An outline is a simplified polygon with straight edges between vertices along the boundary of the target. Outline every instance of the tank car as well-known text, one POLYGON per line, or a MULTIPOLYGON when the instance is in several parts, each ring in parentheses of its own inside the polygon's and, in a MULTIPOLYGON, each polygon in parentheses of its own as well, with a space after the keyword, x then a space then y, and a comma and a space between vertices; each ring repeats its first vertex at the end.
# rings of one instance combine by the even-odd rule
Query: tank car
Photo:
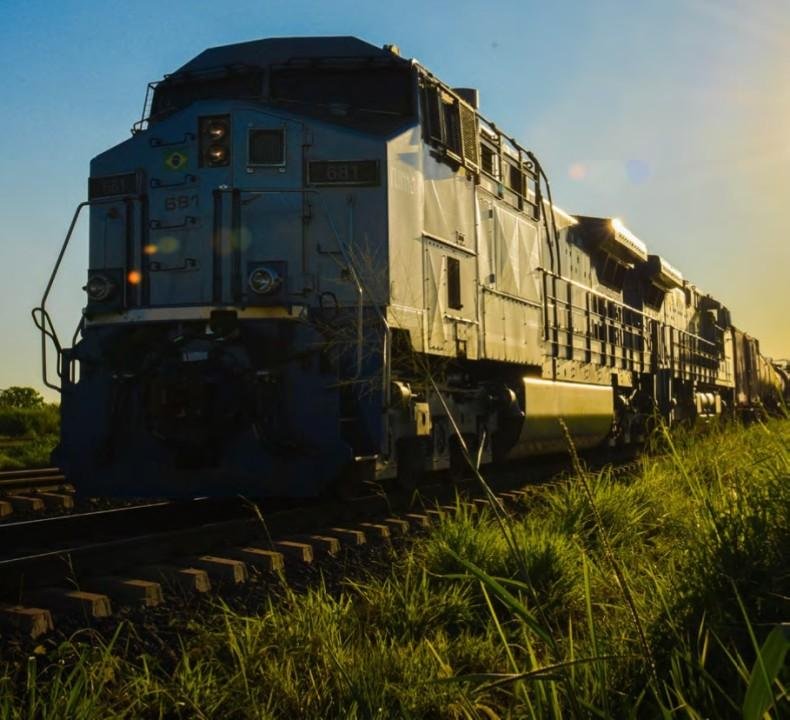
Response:
POLYGON ((773 367, 779 378, 782 389, 782 397, 781 404, 785 410, 790 403, 790 360, 781 359, 773 361, 773 367))
POLYGON ((759 340, 732 326, 731 331, 736 384, 734 399, 734 407, 742 415, 750 417, 763 415, 767 412, 774 412, 779 410, 783 403, 786 392, 784 376, 761 354, 759 340))
POLYGON ((317 496, 371 478, 412 487, 427 470, 457 469, 464 461, 460 438, 482 464, 567 449, 566 428, 577 448, 638 441, 654 413, 672 420, 717 415, 734 402, 733 350, 740 347, 725 306, 701 292, 617 219, 574 216, 553 205, 548 180, 536 157, 479 113, 477 90, 450 87, 392 46, 379 48, 352 37, 268 39, 208 49, 149 88, 143 113, 130 138, 92 159, 85 210, 90 218, 86 306, 73 348, 61 347, 46 311, 47 292, 35 315, 43 336, 55 339, 58 377, 44 380, 62 390, 62 434, 55 459, 84 494, 187 497, 208 495, 317 496))

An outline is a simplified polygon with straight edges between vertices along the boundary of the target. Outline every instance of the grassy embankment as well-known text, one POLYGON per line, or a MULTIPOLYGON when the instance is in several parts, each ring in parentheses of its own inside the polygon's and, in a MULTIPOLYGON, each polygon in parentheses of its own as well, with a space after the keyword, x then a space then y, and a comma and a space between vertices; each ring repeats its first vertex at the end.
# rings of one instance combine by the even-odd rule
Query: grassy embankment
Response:
POLYGON ((499 516, 494 510, 475 516, 462 513, 396 554, 390 563, 331 592, 324 586, 299 594, 280 587, 276 598, 243 615, 223 607, 212 608, 181 631, 181 643, 163 642, 171 653, 142 654, 135 635, 152 631, 121 626, 114 639, 99 640, 84 634, 24 663, 6 665, 0 691, 0 717, 204 717, 361 718, 444 717, 517 718, 736 717, 787 716, 787 702, 778 699, 790 679, 782 664, 789 640, 779 623, 788 619, 790 524, 790 420, 775 420, 765 425, 717 430, 703 437, 664 437, 664 453, 642 461, 641 469, 628 477, 578 472, 560 483, 530 489, 529 511, 517 519, 499 516))
POLYGON ((0 470, 9 470, 50 466, 50 453, 58 442, 59 424, 59 410, 57 405, 42 404, 38 406, 22 408, 18 407, 0 406, 0 470))

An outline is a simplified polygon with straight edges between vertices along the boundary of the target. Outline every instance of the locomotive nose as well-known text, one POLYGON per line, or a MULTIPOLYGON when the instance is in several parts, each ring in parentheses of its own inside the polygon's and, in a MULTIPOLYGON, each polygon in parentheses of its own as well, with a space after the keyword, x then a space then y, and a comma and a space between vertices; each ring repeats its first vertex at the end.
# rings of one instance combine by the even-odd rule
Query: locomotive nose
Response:
POLYGON ((250 402, 250 370, 240 353, 209 346, 204 343, 193 343, 185 346, 164 359, 149 375, 143 391, 147 427, 152 436, 163 442, 177 454, 177 464, 211 465, 215 461, 224 442, 250 423, 253 409, 250 402))

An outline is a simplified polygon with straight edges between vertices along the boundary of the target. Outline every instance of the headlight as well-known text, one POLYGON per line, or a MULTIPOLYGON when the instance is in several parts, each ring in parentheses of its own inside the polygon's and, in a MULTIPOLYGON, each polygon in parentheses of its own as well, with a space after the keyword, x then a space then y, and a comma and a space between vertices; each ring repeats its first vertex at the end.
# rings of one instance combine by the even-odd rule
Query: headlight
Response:
POLYGON ((208 116, 199 118, 198 126, 199 132, 199 167, 218 167, 230 165, 231 149, 231 124, 229 114, 220 116, 208 116))
POLYGON ((260 295, 270 294, 281 284, 281 278, 273 269, 266 267, 261 267, 256 269, 250 274, 249 281, 249 285, 252 291, 260 295))
POLYGON ((221 165, 225 163, 228 154, 226 148, 220 145, 211 145, 208 150, 208 157, 210 165, 221 165))
POLYGON ((88 282, 83 288, 86 292, 90 300, 100 302, 109 298, 114 289, 114 285, 105 275, 97 274, 89 278, 88 282))
POLYGON ((214 121, 209 123, 208 124, 206 130, 207 134, 212 140, 217 141, 222 139, 228 134, 228 128, 226 123, 222 121, 214 121))

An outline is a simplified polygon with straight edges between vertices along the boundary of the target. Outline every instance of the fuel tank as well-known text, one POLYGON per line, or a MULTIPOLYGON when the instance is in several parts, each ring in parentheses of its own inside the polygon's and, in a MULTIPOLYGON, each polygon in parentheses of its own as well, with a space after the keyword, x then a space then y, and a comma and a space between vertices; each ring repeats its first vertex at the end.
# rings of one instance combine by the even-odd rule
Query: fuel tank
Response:
POLYGON ((542 454, 567 451, 568 445, 560 420, 564 420, 576 448, 583 449, 596 446, 606 438, 612 428, 614 412, 613 388, 609 386, 554 381, 536 378, 523 377, 523 404, 524 418, 518 438, 507 454, 507 458, 513 459, 542 454))

